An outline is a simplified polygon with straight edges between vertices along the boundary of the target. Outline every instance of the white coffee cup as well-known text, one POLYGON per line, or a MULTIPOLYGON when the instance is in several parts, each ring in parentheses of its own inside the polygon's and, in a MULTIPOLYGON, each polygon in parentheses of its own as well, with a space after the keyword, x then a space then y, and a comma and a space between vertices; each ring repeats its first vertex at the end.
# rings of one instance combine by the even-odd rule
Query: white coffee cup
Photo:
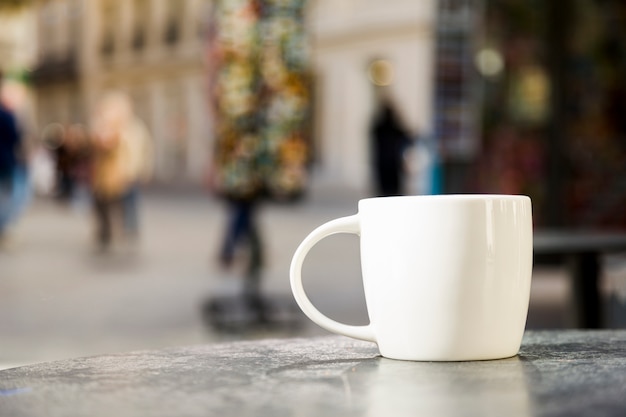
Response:
POLYGON ((435 361, 487 360, 515 356, 519 350, 527 317, 532 269, 532 211, 530 199, 524 195, 456 195, 388 197, 364 199, 359 202, 358 214, 329 221, 309 234, 300 245, 293 256, 290 271, 291 288, 298 305, 313 322, 332 332, 377 343, 382 355, 391 359, 435 361), (305 257, 311 248, 322 239, 336 233, 350 233, 360 235, 360 251, 364 290, 370 324, 363 326, 342 324, 327 317, 315 308, 304 291, 301 272, 305 257))

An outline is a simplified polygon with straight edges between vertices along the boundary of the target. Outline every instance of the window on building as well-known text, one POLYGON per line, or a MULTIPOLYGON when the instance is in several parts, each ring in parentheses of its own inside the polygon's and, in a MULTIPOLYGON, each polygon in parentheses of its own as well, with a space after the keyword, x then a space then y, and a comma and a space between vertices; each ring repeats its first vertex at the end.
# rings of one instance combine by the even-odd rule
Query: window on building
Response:
POLYGON ((53 6, 51 3, 44 3, 41 7, 41 11, 39 17, 39 56, 40 60, 43 61, 50 59, 53 54, 53 38, 55 31, 55 22, 53 6))
POLYGON ((184 14, 185 2, 179 1, 175 2, 170 0, 167 4, 167 9, 165 25, 164 38, 165 43, 172 45, 176 44, 180 40, 182 32, 182 27, 184 14))
POLYGON ((150 10, 149 9, 149 2, 146 0, 134 0, 133 5, 133 19, 132 48, 137 51, 141 50, 145 47, 147 35, 148 22, 150 10))
POLYGON ((106 0, 101 3, 102 7, 101 17, 102 15, 102 27, 100 45, 100 50, 103 55, 110 56, 114 53, 115 47, 115 38, 116 12, 115 3, 111 0, 106 0))
POLYGON ((68 11, 67 11, 69 22, 69 32, 70 54, 74 54, 79 48, 79 41, 81 34, 81 21, 83 18, 83 4, 77 0, 73 0, 68 6, 68 11))

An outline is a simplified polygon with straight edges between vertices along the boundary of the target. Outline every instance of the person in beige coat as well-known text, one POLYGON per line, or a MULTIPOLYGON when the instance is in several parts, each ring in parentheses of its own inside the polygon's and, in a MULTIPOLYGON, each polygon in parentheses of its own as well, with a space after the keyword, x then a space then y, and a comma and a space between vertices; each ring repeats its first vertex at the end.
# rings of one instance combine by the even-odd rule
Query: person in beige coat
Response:
POLYGON ((108 249, 112 241, 115 226, 119 224, 125 238, 132 241, 136 240, 139 231, 138 212, 138 197, 140 184, 149 180, 152 172, 152 151, 151 138, 145 125, 133 112, 131 102, 127 95, 115 91, 103 97, 99 103, 93 122, 93 152, 92 188, 97 228, 97 241, 100 249, 108 249))

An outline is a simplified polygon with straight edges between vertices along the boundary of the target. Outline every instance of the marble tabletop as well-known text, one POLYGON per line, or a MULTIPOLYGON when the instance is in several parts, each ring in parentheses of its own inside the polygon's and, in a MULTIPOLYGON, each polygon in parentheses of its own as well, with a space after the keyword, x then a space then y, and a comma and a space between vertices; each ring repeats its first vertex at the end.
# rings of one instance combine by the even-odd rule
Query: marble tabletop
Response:
POLYGON ((185 347, 81 358, 38 364, 0 371, 0 416, 287 416, 626 416, 626 330, 612 331, 526 331, 520 355, 509 359, 477 362, 406 362, 381 358, 374 344, 336 336, 302 339, 277 339, 185 347))

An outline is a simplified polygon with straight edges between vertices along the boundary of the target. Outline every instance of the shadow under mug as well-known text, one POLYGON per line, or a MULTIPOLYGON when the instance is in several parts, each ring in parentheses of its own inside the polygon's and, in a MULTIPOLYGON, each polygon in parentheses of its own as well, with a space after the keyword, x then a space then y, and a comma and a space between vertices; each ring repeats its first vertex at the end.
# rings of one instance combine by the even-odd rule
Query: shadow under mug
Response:
POLYGON ((318 325, 332 332, 376 343, 382 355, 391 359, 434 361, 486 360, 515 356, 520 347, 527 317, 532 269, 532 201, 525 195, 462 195, 413 196, 369 198, 359 201, 358 214, 329 221, 311 232, 300 245, 293 256, 290 271, 291 286, 296 301, 305 314, 318 325), (302 284, 302 267, 308 251, 322 239, 335 233, 349 233, 360 235, 360 252, 364 291, 370 323, 364 326, 347 325, 331 319, 317 310, 308 298, 302 284))

